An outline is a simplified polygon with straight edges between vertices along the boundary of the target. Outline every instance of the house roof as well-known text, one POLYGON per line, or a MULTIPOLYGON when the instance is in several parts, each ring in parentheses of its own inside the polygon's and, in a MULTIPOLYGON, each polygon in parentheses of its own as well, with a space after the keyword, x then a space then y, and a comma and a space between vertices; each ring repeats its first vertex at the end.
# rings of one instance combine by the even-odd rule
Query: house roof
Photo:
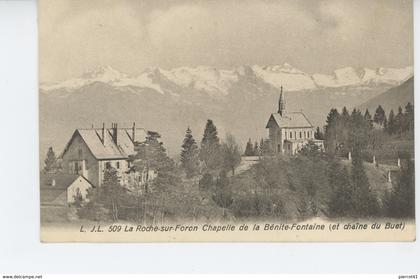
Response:
POLYGON ((85 180, 94 187, 92 183, 83 176, 75 174, 57 173, 41 173, 40 178, 40 196, 42 204, 60 204, 58 199, 62 194, 67 192, 67 188, 75 181, 80 177, 85 180))
POLYGON ((52 174, 48 173, 46 174, 41 172, 40 179, 40 196, 41 204, 60 204, 58 199, 62 194, 66 192, 68 187, 80 176, 78 175, 59 173, 52 174))
POLYGON ((303 112, 288 112, 283 115, 283 116, 278 113, 272 113, 267 124, 266 128, 268 128, 273 124, 277 125, 280 128, 313 128, 313 126, 306 117, 303 112))
POLYGON ((93 128, 91 129, 77 129, 74 133, 71 139, 62 153, 61 158, 65 153, 76 135, 80 135, 80 136, 86 144, 94 157, 99 160, 108 159, 127 159, 129 155, 133 155, 136 154, 134 144, 136 142, 145 142, 147 135, 147 131, 141 128, 135 128, 134 139, 133 138, 132 128, 121 128, 117 129, 117 145, 112 137, 112 129, 104 129, 104 139, 102 143, 102 129, 97 129, 93 128))
POLYGON ((41 173, 40 178, 40 186, 41 188, 52 189, 66 189, 80 176, 76 174, 56 173, 41 173), (56 184, 53 186, 54 182, 56 184))
POLYGON ((41 188, 40 191, 40 198, 41 204, 61 204, 58 200, 59 197, 65 193, 66 193, 66 190, 64 189, 55 189, 41 188))

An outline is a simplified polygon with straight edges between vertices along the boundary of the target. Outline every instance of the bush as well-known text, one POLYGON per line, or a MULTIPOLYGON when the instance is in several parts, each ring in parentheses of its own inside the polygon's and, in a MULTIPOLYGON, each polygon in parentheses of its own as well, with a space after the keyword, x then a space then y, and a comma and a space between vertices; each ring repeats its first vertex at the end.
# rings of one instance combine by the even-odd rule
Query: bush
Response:
POLYGON ((201 191, 205 191, 210 190, 213 184, 213 178, 211 174, 209 173, 205 173, 201 179, 199 181, 199 190, 201 191))

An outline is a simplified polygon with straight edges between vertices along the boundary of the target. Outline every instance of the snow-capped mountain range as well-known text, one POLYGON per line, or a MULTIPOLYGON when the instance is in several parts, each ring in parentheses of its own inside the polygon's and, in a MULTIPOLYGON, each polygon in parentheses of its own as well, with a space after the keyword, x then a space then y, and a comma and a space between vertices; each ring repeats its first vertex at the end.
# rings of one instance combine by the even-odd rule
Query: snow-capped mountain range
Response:
POLYGON ((242 77, 251 75, 277 88, 281 86, 288 91, 315 90, 315 89, 349 87, 394 86, 399 85, 413 75, 413 66, 402 68, 379 68, 375 69, 347 67, 335 70, 332 74, 309 74, 295 68, 287 63, 282 65, 272 66, 242 66, 231 70, 213 68, 204 66, 175 68, 168 70, 157 68, 147 70, 135 77, 120 72, 109 66, 101 67, 83 74, 82 76, 55 83, 41 83, 41 90, 46 91, 60 90, 72 91, 96 82, 102 82, 115 87, 126 87, 147 88, 163 94, 165 90, 162 86, 162 82, 171 83, 182 88, 187 88, 206 92, 210 95, 217 96, 224 96, 229 94, 229 89, 242 77))
POLYGON ((138 126, 158 131, 164 139, 165 145, 173 156, 177 154, 186 128, 190 126, 196 138, 200 136, 207 119, 212 119, 216 124, 222 138, 226 131, 232 133, 240 143, 245 143, 250 137, 254 140, 266 137, 265 125, 269 114, 276 111, 281 85, 284 88, 288 112, 303 110, 313 125, 322 127, 331 108, 341 109, 344 105, 350 110, 372 100, 379 100, 372 103, 369 108, 386 103, 405 105, 407 100, 395 94, 384 100, 375 98, 389 89, 398 86, 413 75, 412 67, 397 69, 384 68, 374 69, 358 69, 349 67, 336 70, 331 75, 319 74, 308 74, 287 64, 279 66, 243 66, 228 70, 222 70, 209 67, 181 67, 168 70, 156 68, 146 70, 138 76, 129 76, 110 67, 102 67, 86 73, 79 77, 52 84, 41 84, 39 100, 40 104, 40 114, 41 150, 43 155, 50 145, 61 151, 75 129, 103 123, 117 122, 123 125, 128 122, 137 122, 138 126))

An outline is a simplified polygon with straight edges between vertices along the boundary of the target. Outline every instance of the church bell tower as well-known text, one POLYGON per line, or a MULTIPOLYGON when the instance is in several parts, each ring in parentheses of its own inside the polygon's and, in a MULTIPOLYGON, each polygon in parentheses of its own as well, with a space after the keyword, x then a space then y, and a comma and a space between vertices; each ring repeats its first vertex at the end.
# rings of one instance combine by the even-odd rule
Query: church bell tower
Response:
POLYGON ((278 105, 278 113, 282 116, 284 116, 285 112, 285 99, 283 93, 283 88, 281 85, 281 89, 278 105))

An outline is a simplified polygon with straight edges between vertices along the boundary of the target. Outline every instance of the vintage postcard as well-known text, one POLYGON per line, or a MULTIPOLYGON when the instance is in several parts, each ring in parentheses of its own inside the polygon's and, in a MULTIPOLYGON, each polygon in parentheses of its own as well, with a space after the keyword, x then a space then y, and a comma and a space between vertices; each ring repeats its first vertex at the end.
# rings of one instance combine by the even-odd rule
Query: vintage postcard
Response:
POLYGON ((39 21, 39 75, 40 181, 34 182, 40 193, 40 234, 42 242, 142 242, 249 241, 253 242, 306 241, 415 241, 415 234, 413 18, 412 0, 262 0, 258 1, 128 0, 40 0, 38 5, 39 21))

